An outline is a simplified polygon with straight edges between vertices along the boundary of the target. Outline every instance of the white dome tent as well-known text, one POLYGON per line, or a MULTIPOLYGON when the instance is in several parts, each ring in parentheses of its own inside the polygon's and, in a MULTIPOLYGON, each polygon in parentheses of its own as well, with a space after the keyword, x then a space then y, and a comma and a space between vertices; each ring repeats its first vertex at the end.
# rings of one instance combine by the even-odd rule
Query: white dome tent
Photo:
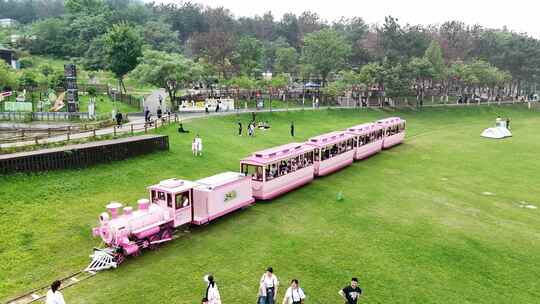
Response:
POLYGON ((485 129, 481 134, 482 137, 497 139, 500 139, 513 136, 512 135, 512 134, 508 129, 505 121, 498 117, 496 120, 496 126, 492 128, 485 129))

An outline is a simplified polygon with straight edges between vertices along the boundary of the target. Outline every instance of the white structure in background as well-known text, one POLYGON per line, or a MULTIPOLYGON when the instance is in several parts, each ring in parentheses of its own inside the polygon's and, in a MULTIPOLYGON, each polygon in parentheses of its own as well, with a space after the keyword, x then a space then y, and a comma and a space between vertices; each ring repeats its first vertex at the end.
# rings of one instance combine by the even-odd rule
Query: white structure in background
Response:
POLYGON ((13 19, 7 18, 2 18, 4 19, 0 19, 0 27, 7 28, 7 27, 11 27, 17 25, 17 21, 13 19))
POLYGON ((496 126, 493 128, 489 128, 483 131, 481 135, 483 137, 490 138, 499 139, 512 136, 511 132, 508 129, 505 121, 498 117, 496 120, 496 126))
POLYGON ((272 73, 269 71, 262 73, 262 76, 264 80, 268 81, 272 80, 272 73))
POLYGON ((204 112, 206 107, 211 112, 215 110, 219 103, 219 111, 223 112, 230 111, 235 109, 234 99, 228 98, 215 99, 213 98, 208 98, 203 101, 194 99, 190 100, 184 100, 179 106, 178 110, 181 112, 204 112))

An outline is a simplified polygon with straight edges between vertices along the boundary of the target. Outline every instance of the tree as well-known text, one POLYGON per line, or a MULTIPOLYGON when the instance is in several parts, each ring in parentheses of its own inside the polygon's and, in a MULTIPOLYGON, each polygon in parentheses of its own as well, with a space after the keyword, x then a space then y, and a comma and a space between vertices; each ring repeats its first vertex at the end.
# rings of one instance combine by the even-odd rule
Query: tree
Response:
POLYGON ((0 90, 7 90, 12 89, 16 86, 17 82, 17 78, 15 73, 13 71, 10 66, 6 64, 2 59, 0 62, 0 90))
POLYGON ((154 49, 167 52, 181 52, 181 44, 178 32, 172 30, 170 25, 166 23, 158 21, 150 21, 143 25, 141 30, 144 40, 144 42, 154 49))
POLYGON ((383 74, 385 89, 384 91, 386 96, 392 99, 396 99, 400 97, 408 96, 410 93, 411 84, 411 80, 409 72, 406 67, 399 63, 395 63, 387 59, 383 64, 383 74))
POLYGON ((46 63, 44 64, 42 64, 39 68, 40 72, 46 77, 47 77, 54 72, 52 66, 46 63))
POLYGON ((424 58, 428 60, 431 64, 433 69, 433 78, 437 80, 441 80, 446 78, 446 65, 445 65, 441 47, 438 41, 432 40, 429 46, 424 55, 424 58))
POLYGON ((37 81, 38 75, 32 71, 27 70, 22 73, 22 75, 18 78, 17 83, 20 89, 32 89, 37 87, 38 83, 37 81))
POLYGON ((69 54, 65 47, 69 41, 65 38, 68 37, 69 26, 65 20, 58 18, 50 18, 45 20, 36 22, 32 27, 31 32, 34 39, 29 39, 25 46, 32 54, 44 54, 61 57, 69 54))
POLYGON ((414 57, 408 64, 408 68, 411 74, 415 81, 415 86, 417 102, 421 105, 423 105, 423 101, 424 99, 426 82, 434 77, 435 73, 433 66, 430 61, 426 58, 420 58, 414 57))
POLYGON ((105 39, 105 35, 97 37, 90 43, 82 61, 82 62, 86 69, 93 70, 93 71, 100 70, 105 70, 107 67, 107 52, 105 39))
POLYGON ((231 59, 233 55, 234 47, 234 36, 230 33, 216 30, 194 36, 190 41, 191 48, 195 56, 199 58, 205 58, 206 61, 216 67, 220 77, 226 78, 231 66, 231 59))
POLYGON ((125 87, 123 84, 123 77, 137 66, 137 59, 142 56, 142 40, 139 33, 127 24, 122 23, 113 26, 107 33, 104 38, 108 66, 115 75, 118 80, 120 85, 125 91, 125 87))
POLYGON ((235 48, 234 61, 239 67, 240 73, 245 75, 252 76, 261 72, 262 64, 263 48, 261 42, 255 38, 251 37, 242 37, 238 42, 235 48))
POLYGON ((191 2, 185 2, 178 6, 172 4, 165 6, 163 5, 154 9, 163 15, 165 15, 166 23, 171 24, 172 30, 179 33, 179 39, 183 42, 187 41, 189 37, 196 33, 204 33, 209 31, 209 23, 207 17, 203 12, 203 7, 199 4, 191 2))
POLYGON ((278 35, 285 38, 289 45, 297 49, 301 49, 302 41, 301 36, 298 19, 296 15, 291 13, 287 13, 283 15, 281 20, 277 27, 277 31, 278 35))
POLYGON ((175 105, 176 97, 178 90, 199 79, 202 69, 198 64, 180 54, 174 53, 169 53, 152 50, 146 50, 143 54, 140 63, 130 74, 133 78, 145 83, 151 84, 166 89, 172 104, 175 105))
POLYGON ((330 73, 339 69, 345 65, 347 59, 351 52, 351 46, 344 38, 344 37, 332 29, 325 29, 309 34, 305 38, 305 44, 302 55, 301 61, 305 64, 310 64, 320 75, 324 83, 330 73))
POLYGON ((291 47, 285 47, 283 48, 278 48, 276 51, 276 58, 274 68, 275 72, 280 73, 289 73, 291 74, 296 72, 297 68, 297 61, 298 55, 295 49, 291 47))
POLYGON ((65 7, 67 12, 74 14, 82 13, 86 15, 92 15, 97 13, 95 12, 102 12, 106 10, 106 6, 104 1, 100 0, 65 0, 65 7))

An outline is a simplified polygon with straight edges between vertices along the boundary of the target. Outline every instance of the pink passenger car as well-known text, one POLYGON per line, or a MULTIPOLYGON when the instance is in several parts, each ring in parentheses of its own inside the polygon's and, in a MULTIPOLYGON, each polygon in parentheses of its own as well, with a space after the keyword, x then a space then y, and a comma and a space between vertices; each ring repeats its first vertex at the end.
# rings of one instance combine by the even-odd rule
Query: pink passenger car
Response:
POLYGON ((315 166, 314 170, 315 176, 322 176, 327 175, 353 163, 355 153, 354 144, 354 136, 343 131, 324 134, 316 137, 310 138, 307 143, 315 148, 314 153, 315 156, 314 161, 315 166))
POLYGON ((377 121, 378 124, 383 127, 384 135, 384 139, 383 148, 387 149, 402 142, 405 136, 406 121, 398 117, 392 117, 377 121))
POLYGON ((300 143, 292 143, 257 152, 251 156, 240 161, 242 173, 252 178, 253 196, 258 199, 265 200, 271 199, 289 191, 312 181, 314 177, 314 147, 300 143))
POLYGON ((359 125, 347 129, 348 133, 353 135, 355 140, 354 143, 355 150, 355 154, 354 159, 359 160, 363 159, 377 153, 382 150, 383 142, 383 126, 373 123, 367 123, 359 125))

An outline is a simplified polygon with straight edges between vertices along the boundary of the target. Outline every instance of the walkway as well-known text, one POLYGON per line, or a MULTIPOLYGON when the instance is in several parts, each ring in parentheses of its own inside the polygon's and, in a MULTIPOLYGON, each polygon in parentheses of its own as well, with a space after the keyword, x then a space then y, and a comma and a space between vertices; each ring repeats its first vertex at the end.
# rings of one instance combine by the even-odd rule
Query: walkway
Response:
POLYGON ((157 111, 157 110, 160 106, 159 100, 161 95, 161 97, 163 101, 161 107, 164 113, 165 111, 165 102, 167 95, 166 90, 164 89, 159 89, 154 91, 144 99, 144 108, 147 107, 154 116, 156 115, 157 111))
MULTIPOLYGON (((42 139, 39 140, 39 144, 60 142, 68 140, 79 139, 112 134, 131 133, 139 133, 145 131, 144 117, 131 114, 133 120, 123 125, 122 128, 112 127, 97 130, 93 131, 87 131, 83 133, 78 133, 67 135, 65 134, 42 139)), ((214 116, 221 116, 250 113, 278 112, 307 110, 324 110, 329 108, 326 106, 320 108, 304 107, 269 109, 260 110, 250 109, 242 109, 234 111, 224 112, 211 112, 207 114, 203 112, 193 113, 176 113, 178 120, 183 121, 214 116)), ((151 111, 159 106, 159 102, 157 98, 166 91, 156 90, 148 98, 148 105, 151 111)), ((36 144, 36 141, 19 142, 0 144, 0 148, 6 148, 27 146, 36 144)), ((477 104, 438 104, 434 105, 424 105, 424 107, 465 106, 480 106, 477 104)), ((331 109, 358 109, 356 108, 335 106, 331 109)), ((377 107, 370 107, 373 109, 393 109, 387 107, 383 108, 377 107)), ((514 102, 503 102, 500 104, 514 104, 514 102)), ((164 123, 158 120, 158 127, 164 123)), ((149 128, 157 128, 155 124, 149 128)), ((491 105, 497 105, 497 103, 491 103, 491 105)), ((167 115, 163 117, 167 120, 167 115)), ((172 116, 170 120, 175 119, 172 116)), ((479 104, 482 105, 490 105, 488 104, 479 104)), ((154 115, 153 119, 157 118, 154 115)), ((413 109, 414 107, 409 107, 413 109)))

